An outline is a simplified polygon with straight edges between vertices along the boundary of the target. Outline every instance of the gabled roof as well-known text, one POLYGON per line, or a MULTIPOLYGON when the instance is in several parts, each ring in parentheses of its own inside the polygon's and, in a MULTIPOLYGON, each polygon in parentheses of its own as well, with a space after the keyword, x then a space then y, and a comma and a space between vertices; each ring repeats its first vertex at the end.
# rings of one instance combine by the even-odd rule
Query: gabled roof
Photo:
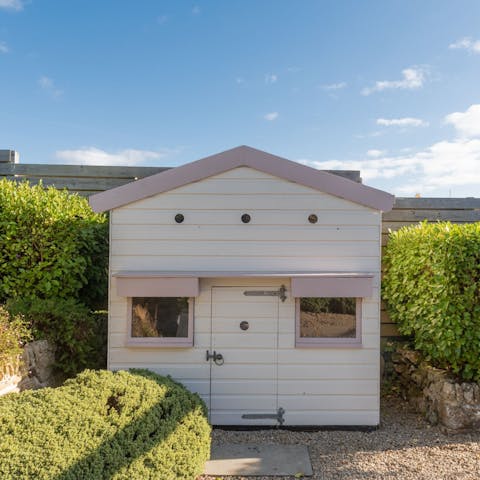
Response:
POLYGON ((89 202, 94 211, 101 212, 114 209, 151 196, 171 190, 224 172, 239 167, 248 167, 308 187, 381 211, 388 211, 392 209, 395 196, 380 190, 366 186, 342 177, 322 171, 246 146, 240 146, 235 148, 126 184, 91 196, 89 202))

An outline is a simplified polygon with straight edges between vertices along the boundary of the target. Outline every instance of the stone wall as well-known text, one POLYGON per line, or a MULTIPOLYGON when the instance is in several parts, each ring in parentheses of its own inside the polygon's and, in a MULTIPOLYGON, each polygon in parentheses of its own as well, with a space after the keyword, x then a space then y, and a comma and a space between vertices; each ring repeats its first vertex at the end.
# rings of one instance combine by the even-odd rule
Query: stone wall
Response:
POLYGON ((53 366, 55 359, 55 348, 46 340, 40 340, 29 343, 25 346, 23 354, 19 357, 15 359, 2 371, 0 371, 0 396, 12 392, 18 392, 27 389, 36 389, 56 385, 56 379, 53 370, 53 366))
POLYGON ((430 366, 424 361, 419 353, 401 347, 392 356, 393 367, 398 376, 398 380, 403 395, 417 410, 425 414, 426 419, 433 424, 440 424, 449 432, 462 432, 472 430, 480 430, 480 384, 473 382, 461 382, 454 378, 447 372, 430 366))

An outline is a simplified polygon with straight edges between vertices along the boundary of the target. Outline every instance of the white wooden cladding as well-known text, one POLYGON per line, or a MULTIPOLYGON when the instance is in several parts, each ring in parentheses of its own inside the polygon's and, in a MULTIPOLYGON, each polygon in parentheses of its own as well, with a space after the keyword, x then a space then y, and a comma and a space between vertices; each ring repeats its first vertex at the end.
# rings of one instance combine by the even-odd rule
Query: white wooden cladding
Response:
POLYGON ((200 241, 192 239, 182 239, 174 242, 170 241, 154 240, 143 241, 137 240, 116 240, 111 247, 112 255, 134 257, 148 252, 153 256, 188 256, 195 252, 195 256, 201 257, 208 256, 229 257, 233 256, 262 257, 270 255, 275 256, 310 257, 329 257, 332 251, 336 251, 337 255, 344 257, 353 257, 357 256, 368 257, 374 257, 378 255, 378 242, 359 242, 355 244, 351 242, 327 242, 311 241, 307 242, 299 240, 291 243, 281 242, 272 240, 260 242, 244 241, 240 242, 232 241, 200 241))
POLYGON ((243 424, 268 425, 272 421, 243 421, 240 414, 262 412, 260 400, 247 413, 241 400, 246 395, 272 397, 272 388, 289 407, 284 420, 291 425, 378 425, 379 365, 380 212, 249 169, 241 168, 111 211, 111 249, 110 268, 112 274, 124 271, 285 271, 374 273, 371 294, 362 301, 362 347, 348 348, 295 349, 295 306, 289 278, 202 278, 194 309, 194 347, 186 349, 126 347, 127 325, 127 298, 117 295, 117 278, 111 276, 109 319, 109 369, 149 368, 162 374, 169 374, 202 396, 209 405, 211 364, 205 361, 205 353, 212 348, 211 325, 213 307, 215 319, 216 338, 233 364, 228 369, 216 368, 215 421, 219 424, 243 424), (236 297, 229 288, 211 305, 212 286, 276 287, 287 286, 287 301, 278 303, 278 328, 271 319, 271 298, 255 297, 236 297), (249 343, 239 345, 237 324, 240 317, 249 321, 249 343), (243 224, 239 218, 244 213, 251 215, 251 223, 243 224), (186 220, 181 224, 176 224, 173 217, 181 212, 186 220), (310 224, 307 217, 313 212, 318 216, 318 223, 310 224), (272 386, 272 367, 278 377, 278 385, 272 386))
MULTIPOLYGON (((313 230, 321 226, 332 226, 340 229, 344 226, 378 226, 380 221, 380 213, 375 211, 346 209, 334 211, 327 209, 323 210, 320 206, 314 205, 309 209, 301 209, 293 210, 277 208, 268 210, 262 208, 264 204, 260 204, 254 211, 251 222, 247 225, 243 225, 243 228, 251 228, 255 225, 262 226, 268 225, 285 226, 308 226, 313 230), (314 225, 308 224, 308 216, 312 213, 318 214, 318 222, 314 225)), ((173 221, 175 214, 179 213, 179 209, 148 209, 134 208, 135 203, 129 209, 125 207, 111 212, 111 222, 115 225, 175 225, 173 221)), ((190 224, 198 227, 214 225, 223 226, 232 225, 238 227, 240 223, 240 216, 244 210, 240 204, 238 210, 228 209, 219 209, 222 203, 215 205, 216 209, 191 209, 184 211, 185 219, 181 225, 176 225, 180 232, 190 224)))

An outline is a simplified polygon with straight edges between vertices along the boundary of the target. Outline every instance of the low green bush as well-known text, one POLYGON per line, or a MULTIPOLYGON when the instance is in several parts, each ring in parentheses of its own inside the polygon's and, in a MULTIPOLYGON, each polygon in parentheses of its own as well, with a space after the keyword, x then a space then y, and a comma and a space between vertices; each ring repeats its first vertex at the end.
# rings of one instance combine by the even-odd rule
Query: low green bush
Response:
POLYGON ((5 367, 10 364, 15 363, 17 358, 22 352, 22 347, 31 337, 31 332, 27 322, 20 316, 11 317, 7 310, 2 306, 0 306, 0 376, 5 367))
POLYGON ((400 333, 413 336, 414 346, 426 356, 436 366, 449 369, 466 380, 480 380, 480 223, 457 225, 449 223, 438 223, 430 224, 425 222, 414 226, 405 227, 391 234, 384 255, 384 273, 382 294, 390 316, 397 323, 400 333))
POLYGON ((21 183, 1 179, 0 187, 0 301, 4 301, 8 298, 28 298, 32 297, 49 298, 75 298, 92 308, 105 307, 107 294, 108 232, 107 216, 93 213, 86 199, 51 187, 45 189, 42 185, 30 186, 27 182, 21 183))
POLYGON ((0 479, 71 480, 104 480, 193 479, 201 473, 210 451, 210 428, 207 421, 205 405, 200 398, 169 378, 163 378, 143 369, 129 372, 86 371, 57 389, 48 388, 0 397, 0 479))
POLYGON ((105 315, 93 315, 86 306, 71 298, 51 298, 45 299, 33 297, 25 299, 10 299, 7 303, 7 308, 12 315, 20 315, 29 323, 34 340, 47 339, 55 346, 55 365, 59 371, 67 376, 71 376, 86 368, 96 368, 104 366, 100 358, 106 343, 106 322, 105 315))

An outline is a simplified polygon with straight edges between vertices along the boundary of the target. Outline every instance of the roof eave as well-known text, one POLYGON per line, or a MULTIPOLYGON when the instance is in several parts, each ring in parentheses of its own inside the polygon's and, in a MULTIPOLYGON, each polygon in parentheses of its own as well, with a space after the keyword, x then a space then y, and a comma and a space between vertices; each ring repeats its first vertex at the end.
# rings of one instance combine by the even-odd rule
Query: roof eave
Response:
POLYGON ((240 146, 148 177, 93 195, 89 199, 92 209, 97 212, 102 212, 123 206, 127 204, 201 180, 235 168, 248 167, 351 201, 374 209, 386 212, 393 208, 394 196, 386 192, 369 187, 339 176, 322 171, 246 146, 240 146))

